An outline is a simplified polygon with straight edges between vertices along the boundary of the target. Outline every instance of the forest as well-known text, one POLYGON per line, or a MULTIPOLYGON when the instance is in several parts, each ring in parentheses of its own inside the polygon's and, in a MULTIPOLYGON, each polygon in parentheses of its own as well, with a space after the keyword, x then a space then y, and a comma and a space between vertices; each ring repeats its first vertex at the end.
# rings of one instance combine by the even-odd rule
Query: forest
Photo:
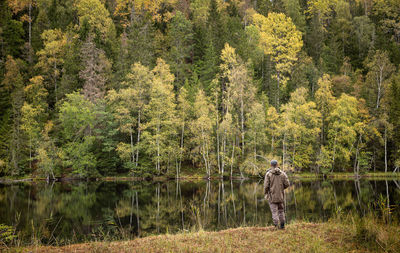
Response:
POLYGON ((127 0, 1 0, 0 8, 0 177, 16 177, 33 176, 51 178, 70 176, 86 178, 119 175, 148 177, 159 176, 179 177, 186 170, 206 176, 246 177, 264 172, 270 159, 278 159, 281 168, 294 171, 320 173, 345 172, 394 171, 400 167, 400 0, 127 0))

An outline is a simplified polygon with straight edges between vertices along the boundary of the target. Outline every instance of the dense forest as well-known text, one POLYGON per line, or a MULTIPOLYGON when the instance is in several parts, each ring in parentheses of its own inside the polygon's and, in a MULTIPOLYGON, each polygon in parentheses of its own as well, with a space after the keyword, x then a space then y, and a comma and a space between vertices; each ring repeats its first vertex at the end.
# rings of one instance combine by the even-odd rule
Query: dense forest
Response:
POLYGON ((392 171, 400 166, 400 0, 394 0, 96 0, 1 0, 0 9, 0 176, 18 176, 33 175, 51 178, 62 176, 94 177, 120 174, 139 176, 169 175, 178 177, 187 167, 206 175, 242 176, 261 173, 268 166, 266 159, 276 158, 284 169, 319 173, 340 172, 392 171))

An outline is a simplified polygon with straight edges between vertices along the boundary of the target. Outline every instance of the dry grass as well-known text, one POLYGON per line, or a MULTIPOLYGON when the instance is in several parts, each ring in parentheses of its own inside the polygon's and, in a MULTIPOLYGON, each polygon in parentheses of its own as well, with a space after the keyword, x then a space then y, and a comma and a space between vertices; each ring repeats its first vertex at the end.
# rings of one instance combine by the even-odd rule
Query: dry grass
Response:
POLYGON ((217 232, 208 232, 202 231, 194 233, 184 233, 173 235, 165 235, 151 236, 128 241, 104 242, 97 242, 71 245, 60 247, 54 247, 46 246, 12 249, 13 252, 41 252, 45 253, 54 252, 346 252, 350 251, 355 252, 366 252, 365 248, 360 248, 349 238, 353 238, 351 231, 340 225, 333 225, 333 223, 325 223, 317 224, 301 222, 289 225, 286 230, 276 230, 271 227, 248 227, 224 230, 217 232))

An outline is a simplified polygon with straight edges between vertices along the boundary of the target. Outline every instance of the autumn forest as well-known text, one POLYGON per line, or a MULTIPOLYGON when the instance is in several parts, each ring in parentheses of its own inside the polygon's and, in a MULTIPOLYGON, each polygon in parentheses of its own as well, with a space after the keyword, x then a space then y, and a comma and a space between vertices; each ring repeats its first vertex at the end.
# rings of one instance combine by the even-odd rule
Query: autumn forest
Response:
POLYGON ((179 177, 182 173, 208 176, 245 177, 265 172, 269 159, 277 159, 284 170, 321 173, 350 172, 360 174, 373 171, 395 171, 400 165, 400 0, 110 0, 1 0, 0 6, 0 177, 15 177, 34 176, 50 179, 67 176, 84 178, 121 175, 144 177, 164 176, 179 177))

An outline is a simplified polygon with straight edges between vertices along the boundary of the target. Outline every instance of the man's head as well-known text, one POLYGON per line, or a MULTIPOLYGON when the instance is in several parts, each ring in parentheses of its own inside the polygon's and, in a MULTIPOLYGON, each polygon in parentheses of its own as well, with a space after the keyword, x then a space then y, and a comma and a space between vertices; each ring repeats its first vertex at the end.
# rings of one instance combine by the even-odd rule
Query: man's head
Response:
POLYGON ((277 160, 271 160, 270 165, 271 163, 271 167, 276 168, 278 164, 277 160))

